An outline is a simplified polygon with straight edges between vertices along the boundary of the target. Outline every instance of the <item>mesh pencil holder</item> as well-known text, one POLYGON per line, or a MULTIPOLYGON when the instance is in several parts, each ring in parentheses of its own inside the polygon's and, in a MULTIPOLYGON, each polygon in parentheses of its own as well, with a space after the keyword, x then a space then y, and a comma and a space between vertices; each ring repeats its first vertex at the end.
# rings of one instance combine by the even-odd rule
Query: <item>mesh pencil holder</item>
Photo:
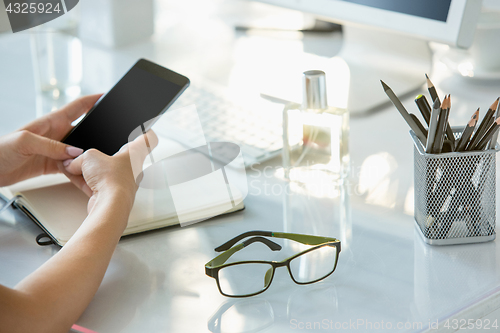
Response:
MULTIPOLYGON (((437 154, 427 154, 424 147, 413 131, 409 131, 414 143, 414 213, 417 229, 426 243, 433 245, 445 245, 484 242, 494 240, 496 236, 495 228, 496 224, 496 159, 495 155, 498 150, 498 145, 493 149, 483 151, 457 152, 437 154)), ((462 129, 453 129, 455 136, 459 136, 462 129)))

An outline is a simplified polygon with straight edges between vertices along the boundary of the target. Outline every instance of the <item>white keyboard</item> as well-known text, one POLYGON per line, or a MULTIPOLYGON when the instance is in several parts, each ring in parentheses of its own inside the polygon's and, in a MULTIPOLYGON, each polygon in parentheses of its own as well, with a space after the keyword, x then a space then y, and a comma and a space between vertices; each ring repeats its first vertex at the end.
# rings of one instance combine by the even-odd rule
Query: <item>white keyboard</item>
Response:
MULTIPOLYGON (((277 155, 281 152, 282 144, 282 112, 283 106, 262 100, 258 102, 256 107, 247 107, 235 104, 226 97, 227 92, 218 87, 199 86, 191 85, 167 111, 168 117, 170 111, 194 104, 204 132, 206 142, 231 142, 240 146, 247 167, 255 163, 264 161, 277 155)), ((188 115, 172 112, 175 117, 169 117, 169 122, 175 123, 175 130, 169 129, 162 134, 174 139, 182 144, 191 146, 192 137, 199 125, 193 114, 188 115)))

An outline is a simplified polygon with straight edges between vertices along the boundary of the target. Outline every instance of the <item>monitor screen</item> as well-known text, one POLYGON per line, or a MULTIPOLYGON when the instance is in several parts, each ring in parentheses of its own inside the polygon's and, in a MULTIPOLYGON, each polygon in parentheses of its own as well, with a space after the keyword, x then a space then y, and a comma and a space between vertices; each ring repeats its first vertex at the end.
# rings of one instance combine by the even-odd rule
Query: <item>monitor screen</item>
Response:
POLYGON ((451 2, 451 0, 417 0, 419 1, 411 0, 341 0, 341 1, 353 3, 371 7, 381 9, 412 15, 439 21, 446 22, 447 20, 451 2))

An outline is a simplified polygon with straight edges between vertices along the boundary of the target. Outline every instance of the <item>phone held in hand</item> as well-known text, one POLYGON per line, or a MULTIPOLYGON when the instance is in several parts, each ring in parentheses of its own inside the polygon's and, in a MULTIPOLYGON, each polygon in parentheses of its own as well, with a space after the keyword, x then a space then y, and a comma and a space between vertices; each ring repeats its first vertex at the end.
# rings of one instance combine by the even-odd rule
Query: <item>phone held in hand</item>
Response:
MULTIPOLYGON (((132 131, 150 120, 164 113, 175 101, 189 85, 190 81, 187 77, 144 59, 140 59, 120 80, 109 92, 102 96, 86 115, 66 136, 61 142, 87 150, 93 148, 97 149, 106 154, 113 155, 127 142, 132 131)), ((152 126, 154 122, 149 122, 146 131, 152 126)))

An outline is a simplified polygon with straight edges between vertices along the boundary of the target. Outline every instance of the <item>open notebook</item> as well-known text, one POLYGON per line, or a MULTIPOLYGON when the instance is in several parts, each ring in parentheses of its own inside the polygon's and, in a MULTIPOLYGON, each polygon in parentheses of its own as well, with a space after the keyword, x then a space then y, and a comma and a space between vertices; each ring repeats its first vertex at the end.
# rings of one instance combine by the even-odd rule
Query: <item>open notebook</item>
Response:
MULTIPOLYGON (((42 228, 55 243, 62 246, 70 239, 87 216, 87 209, 88 197, 71 183, 61 174, 42 176, 19 183, 9 187, 0 188, 0 194, 8 200, 17 197, 14 204, 19 208, 38 225, 42 228)), ((173 200, 169 189, 149 189, 139 188, 136 197, 134 205, 129 218, 128 225, 123 235, 128 235, 180 224, 173 200)), ((197 222, 218 215, 242 210, 244 206, 242 199, 237 196, 238 191, 232 190, 233 195, 232 208, 227 209, 227 202, 215 199, 211 203, 204 202, 202 206, 191 205, 192 209, 188 212, 183 212, 182 225, 197 222)))

